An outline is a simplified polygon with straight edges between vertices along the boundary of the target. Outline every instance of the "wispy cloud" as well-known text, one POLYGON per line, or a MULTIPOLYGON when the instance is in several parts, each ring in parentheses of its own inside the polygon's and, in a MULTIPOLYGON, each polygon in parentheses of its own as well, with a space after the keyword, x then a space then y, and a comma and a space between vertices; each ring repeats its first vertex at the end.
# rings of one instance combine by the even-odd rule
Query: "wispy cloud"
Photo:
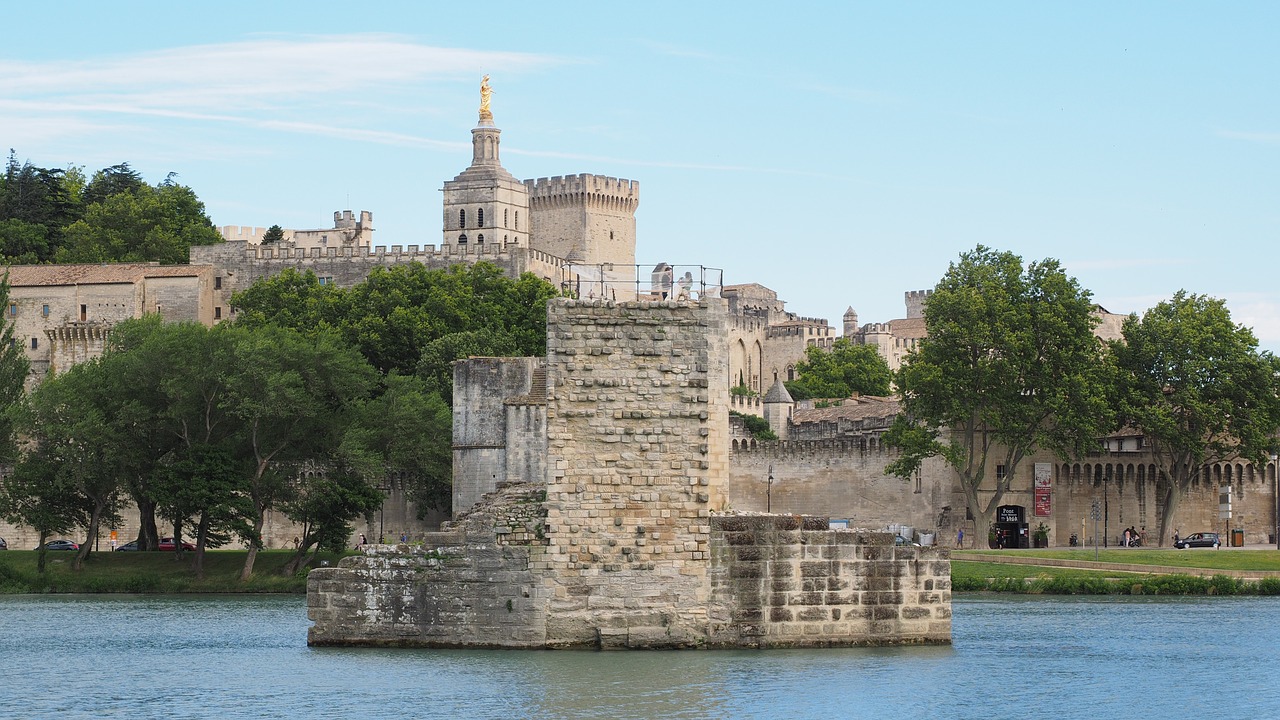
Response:
POLYGON ((525 72, 567 61, 563 58, 543 55, 423 46, 396 35, 365 34, 361 35, 258 38, 239 42, 195 46, 78 61, 26 62, 0 59, 0 110, 4 110, 10 142, 23 143, 109 131, 120 124, 104 118, 164 118, 215 124, 245 125, 285 132, 341 137, 379 143, 456 149, 462 145, 405 134, 342 126, 339 109, 370 103, 387 92, 428 96, 433 84, 478 77, 482 71, 525 72))
POLYGON ((1247 132, 1220 130, 1215 133, 1220 137, 1270 145, 1280 145, 1280 133, 1274 132, 1247 132))
POLYGON ((1139 257, 1135 258, 1094 258, 1074 260, 1063 260, 1062 265, 1074 272, 1085 271, 1127 271, 1137 269, 1142 269, 1188 265, 1192 261, 1183 258, 1161 257, 1139 257))

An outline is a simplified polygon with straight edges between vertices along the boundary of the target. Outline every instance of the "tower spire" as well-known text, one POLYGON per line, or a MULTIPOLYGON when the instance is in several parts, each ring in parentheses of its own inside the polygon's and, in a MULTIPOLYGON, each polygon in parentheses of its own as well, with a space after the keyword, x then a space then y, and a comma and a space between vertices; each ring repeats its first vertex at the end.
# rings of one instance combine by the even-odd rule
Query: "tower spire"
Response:
POLYGON ((472 130, 473 140, 473 156, 472 167, 501 167, 499 155, 500 131, 494 124, 490 105, 492 94, 492 90, 489 84, 489 75, 485 74, 482 79, 480 91, 481 100, 479 110, 479 117, 477 127, 472 130))

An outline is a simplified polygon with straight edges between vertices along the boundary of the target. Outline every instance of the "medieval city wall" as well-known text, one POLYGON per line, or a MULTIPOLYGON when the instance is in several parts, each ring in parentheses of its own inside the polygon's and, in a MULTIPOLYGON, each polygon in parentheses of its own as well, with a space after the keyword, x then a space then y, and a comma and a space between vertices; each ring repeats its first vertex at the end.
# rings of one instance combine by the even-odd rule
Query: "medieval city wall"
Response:
MULTIPOLYGON (((444 269, 460 263, 472 264, 483 261, 496 265, 509 277, 515 278, 526 271, 558 287, 572 280, 572 273, 563 260, 543 252, 511 244, 507 246, 492 242, 463 245, 417 245, 382 247, 367 249, 350 247, 297 249, 250 245, 242 242, 228 242, 191 248, 191 263, 213 265, 215 307, 230 308, 232 294, 246 289, 258 280, 291 268, 303 273, 310 271, 328 283, 348 288, 364 281, 374 269, 417 262, 429 269, 444 269)), ((222 318, 230 317, 228 310, 222 310, 222 318)))
POLYGON ((906 480, 884 473, 885 466, 897 458, 895 452, 858 440, 814 442, 736 443, 731 459, 728 492, 734 511, 742 511, 824 516, 849 520, 849 527, 883 529, 894 523, 953 536, 965 518, 964 496, 956 490, 955 474, 938 458, 928 460, 917 479, 906 480))

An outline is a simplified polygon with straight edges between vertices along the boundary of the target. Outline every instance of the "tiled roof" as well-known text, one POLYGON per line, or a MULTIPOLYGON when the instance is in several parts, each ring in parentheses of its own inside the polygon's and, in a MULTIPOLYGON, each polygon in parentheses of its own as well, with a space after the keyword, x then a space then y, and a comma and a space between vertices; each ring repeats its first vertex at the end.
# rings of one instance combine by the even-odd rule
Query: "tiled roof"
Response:
POLYGON ((177 265, 163 266, 144 263, 121 263, 115 264, 20 265, 8 267, 10 287, 57 286, 61 285, 135 283, 145 278, 170 277, 192 277, 201 275, 209 267, 202 265, 177 265))
POLYGON ((873 396, 862 396, 833 402, 840 402, 841 404, 822 408, 806 409, 796 409, 793 414, 793 423, 805 423, 832 422, 839 420, 857 420, 869 418, 889 418, 899 414, 900 406, 898 401, 890 398, 873 396))
POLYGON ((897 319, 889 321, 890 329, 894 335, 901 338, 922 338, 927 337, 927 332, 924 318, 907 318, 903 319, 897 319))

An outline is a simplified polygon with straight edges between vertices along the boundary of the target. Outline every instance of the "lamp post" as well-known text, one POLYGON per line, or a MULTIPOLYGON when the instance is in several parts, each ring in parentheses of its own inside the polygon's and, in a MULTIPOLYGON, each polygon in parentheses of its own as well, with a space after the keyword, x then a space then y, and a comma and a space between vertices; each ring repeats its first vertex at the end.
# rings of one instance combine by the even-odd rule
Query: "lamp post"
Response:
POLYGON ((774 481, 774 472, 773 465, 770 463, 768 470, 766 493, 767 501, 767 512, 771 513, 771 487, 774 481))
POLYGON ((1273 452, 1270 456, 1272 467, 1275 512, 1274 517, 1274 537, 1276 545, 1276 549, 1280 551, 1280 453, 1273 452))
POLYGON ((1104 476, 1103 521, 1103 547, 1109 547, 1108 533, 1109 531, 1109 499, 1108 494, 1110 475, 1110 470, 1104 476))

